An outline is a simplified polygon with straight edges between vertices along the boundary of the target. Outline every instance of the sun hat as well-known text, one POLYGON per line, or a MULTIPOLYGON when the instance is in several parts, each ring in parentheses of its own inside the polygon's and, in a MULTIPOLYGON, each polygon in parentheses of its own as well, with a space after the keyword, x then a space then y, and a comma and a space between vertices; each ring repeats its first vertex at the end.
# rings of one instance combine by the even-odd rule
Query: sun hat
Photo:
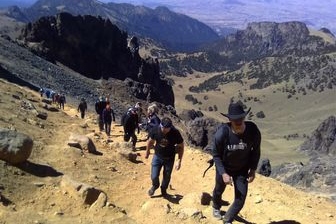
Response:
POLYGON ((250 108, 246 111, 244 111, 243 106, 242 107, 241 103, 230 103, 229 107, 228 108, 228 113, 226 114, 220 113, 224 116, 230 119, 231 120, 236 120, 240 119, 245 118, 248 113, 250 112, 251 108, 250 108))

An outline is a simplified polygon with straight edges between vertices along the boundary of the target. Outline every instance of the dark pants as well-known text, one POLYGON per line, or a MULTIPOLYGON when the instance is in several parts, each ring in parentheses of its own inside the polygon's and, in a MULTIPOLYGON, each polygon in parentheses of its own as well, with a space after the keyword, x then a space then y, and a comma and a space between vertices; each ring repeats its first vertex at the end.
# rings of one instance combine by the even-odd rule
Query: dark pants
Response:
POLYGON ((97 118, 97 122, 99 127, 99 130, 102 131, 104 130, 104 125, 102 115, 98 114, 97 118))
POLYGON ((125 131, 125 136, 129 136, 124 140, 128 142, 130 137, 132 140, 131 139, 133 147, 135 147, 137 141, 137 137, 135 133, 135 130, 132 131, 128 130, 129 131, 125 130, 124 133, 125 131))
POLYGON ((81 118, 84 119, 85 115, 85 111, 81 111, 80 114, 81 112, 81 118))
MULTIPOLYGON (((247 175, 234 175, 236 176, 232 176, 234 188, 234 201, 225 214, 224 220, 230 222, 232 222, 236 216, 240 211, 243 208, 247 194, 248 188, 247 175)), ((222 204, 222 195, 226 187, 226 185, 223 180, 222 176, 219 174, 217 170, 216 171, 216 182, 215 187, 213 191, 213 208, 218 209, 220 209, 222 204)))
POLYGON ((64 102, 59 102, 59 108, 64 110, 64 102))
POLYGON ((111 127, 111 123, 113 122, 106 122, 104 123, 105 129, 105 131, 107 135, 110 135, 111 127))
POLYGON ((165 190, 167 189, 171 178, 171 174, 173 169, 174 163, 175 158, 174 157, 166 159, 163 159, 154 154, 152 161, 151 174, 152 186, 156 189, 160 186, 159 177, 162 166, 163 168, 163 177, 161 185, 161 189, 165 190))

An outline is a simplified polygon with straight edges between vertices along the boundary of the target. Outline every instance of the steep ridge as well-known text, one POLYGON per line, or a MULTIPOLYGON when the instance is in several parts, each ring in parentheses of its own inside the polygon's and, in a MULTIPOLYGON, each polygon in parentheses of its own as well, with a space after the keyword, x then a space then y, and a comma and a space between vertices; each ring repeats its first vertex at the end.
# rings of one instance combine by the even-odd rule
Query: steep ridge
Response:
POLYGON ((147 85, 145 87, 136 89, 142 93, 141 99, 151 101, 157 101, 169 105, 174 105, 174 96, 171 85, 164 78, 160 76, 160 70, 158 61, 152 58, 142 59, 138 52, 139 45, 136 36, 128 45, 127 38, 127 33, 122 31, 108 20, 87 15, 85 16, 74 16, 68 13, 61 13, 53 17, 43 17, 34 23, 29 23, 22 32, 22 34, 19 38, 24 44, 27 47, 37 54, 54 63, 58 61, 81 74, 85 76, 96 80, 101 79, 115 78, 123 81, 127 78, 147 85))
MULTIPOLYGON (((181 170, 173 173, 171 185, 168 192, 172 196, 165 200, 157 194, 153 198, 149 198, 146 193, 150 185, 150 160, 144 159, 145 133, 140 133, 136 152, 139 156, 134 164, 118 154, 120 148, 128 149, 128 145, 122 142, 122 128, 114 123, 110 140, 102 133, 98 133, 94 115, 89 113, 86 119, 82 120, 78 118, 78 114, 75 107, 67 105, 64 111, 54 112, 48 112, 48 120, 42 121, 37 118, 30 118, 41 124, 40 126, 23 118, 30 116, 30 112, 20 107, 22 100, 34 104, 38 111, 43 109, 38 93, 1 81, 0 86, 0 117, 0 127, 10 128, 30 135, 35 141, 33 154, 25 165, 16 167, 0 161, 0 180, 2 192, 2 201, 0 205, 0 219, 6 223, 16 223, 20 222, 31 223, 221 223, 212 217, 211 205, 201 205, 199 197, 202 192, 211 194, 214 183, 214 168, 211 169, 203 179, 202 174, 207 165, 208 155, 187 146, 181 170), (89 206, 83 203, 83 199, 74 196, 69 189, 62 187, 65 176, 75 181, 89 184, 105 192, 109 203, 102 207, 89 206), (95 155, 80 151, 66 144, 71 132, 82 134, 88 134, 92 139, 97 149, 103 155, 95 155)), ((336 213, 336 205, 322 196, 305 193, 270 178, 266 178, 258 175, 255 181, 251 184, 246 204, 240 215, 240 221, 262 224, 267 223, 335 223, 336 213)), ((228 187, 224 195, 225 204, 232 202, 232 188, 228 187)), ((225 205, 222 209, 226 210, 229 206, 225 205)))
MULTIPOLYGON (((66 12, 76 15, 85 15, 100 16, 108 19, 115 24, 132 35, 138 35, 151 38, 160 42, 164 43, 166 47, 175 50, 190 50, 201 44, 209 42, 218 39, 218 35, 208 26, 190 17, 170 11, 167 7, 158 7, 154 9, 142 6, 136 6, 129 4, 104 3, 94 0, 75 0, 71 1, 61 0, 38 0, 35 4, 28 8, 23 10, 22 14, 26 15, 29 21, 33 22, 44 16, 54 16, 59 13, 66 12)), ((17 12, 12 10, 7 14, 14 18, 20 19, 25 18, 17 12)))

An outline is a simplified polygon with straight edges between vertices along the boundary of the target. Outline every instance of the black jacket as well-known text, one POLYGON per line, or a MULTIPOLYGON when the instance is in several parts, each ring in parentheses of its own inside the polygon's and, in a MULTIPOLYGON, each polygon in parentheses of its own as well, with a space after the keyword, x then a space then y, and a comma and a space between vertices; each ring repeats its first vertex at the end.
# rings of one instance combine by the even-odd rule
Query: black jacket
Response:
POLYGON ((239 135, 233 133, 231 129, 231 124, 229 123, 221 125, 216 131, 213 143, 211 150, 216 167, 219 174, 228 173, 229 175, 242 174, 246 174, 250 168, 256 171, 260 157, 260 149, 261 135, 259 130, 254 123, 249 121, 245 121, 246 128, 243 134, 239 135))

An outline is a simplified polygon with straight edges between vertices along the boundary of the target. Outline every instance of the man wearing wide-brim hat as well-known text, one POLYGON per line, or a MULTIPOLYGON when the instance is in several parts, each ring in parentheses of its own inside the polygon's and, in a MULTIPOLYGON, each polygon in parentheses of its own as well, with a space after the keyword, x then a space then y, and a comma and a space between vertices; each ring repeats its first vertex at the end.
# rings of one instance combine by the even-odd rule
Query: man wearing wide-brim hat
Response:
POLYGON ((250 183, 254 180, 257 167, 260 157, 260 149, 261 135, 257 125, 250 121, 245 121, 245 117, 249 114, 250 108, 246 112, 240 103, 230 103, 228 110, 228 114, 221 114, 228 118, 229 122, 221 125, 217 130, 214 137, 213 145, 211 149, 216 168, 216 183, 213 192, 213 214, 215 218, 223 219, 223 224, 230 224, 243 207, 244 205, 248 189, 248 183, 250 183), (234 185, 234 201, 223 217, 220 210, 222 201, 222 195, 227 185, 234 185))

